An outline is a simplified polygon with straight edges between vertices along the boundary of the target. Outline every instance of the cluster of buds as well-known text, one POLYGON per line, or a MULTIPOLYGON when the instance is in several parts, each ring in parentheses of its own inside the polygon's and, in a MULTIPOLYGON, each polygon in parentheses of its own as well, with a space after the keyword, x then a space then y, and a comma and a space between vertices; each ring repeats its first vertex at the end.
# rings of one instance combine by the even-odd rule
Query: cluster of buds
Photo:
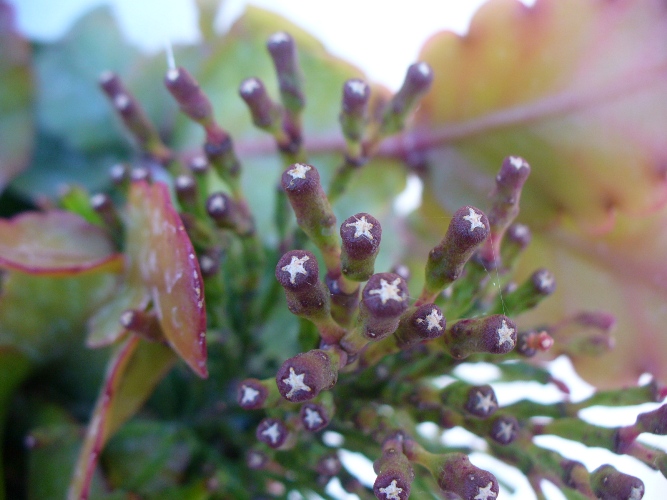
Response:
MULTIPOLYGON (((407 500, 414 481, 428 476, 445 496, 467 500, 490 500, 499 497, 499 482, 493 474, 475 466, 461 450, 443 448, 432 451, 419 443, 415 433, 417 423, 429 421, 444 429, 460 426, 487 440, 491 454, 521 467, 534 485, 547 478, 573 498, 619 498, 639 500, 645 491, 642 482, 606 466, 590 473, 576 463, 536 447, 531 438, 546 433, 578 438, 582 442, 632 456, 666 473, 667 455, 635 441, 640 432, 667 433, 665 407, 639 416, 636 425, 604 430, 576 418, 579 410, 597 404, 617 405, 660 400, 664 394, 657 387, 597 394, 584 402, 544 405, 525 400, 501 407, 491 385, 472 385, 460 380, 439 389, 433 380, 464 360, 494 362, 507 380, 530 380, 558 384, 547 371, 521 361, 546 351, 582 354, 609 331, 611 321, 597 313, 586 313, 560 322, 520 331, 514 317, 535 307, 555 291, 555 276, 547 269, 539 269, 518 285, 511 281, 516 265, 531 239, 529 228, 516 222, 522 188, 531 170, 525 159, 511 155, 502 161, 488 212, 467 204, 454 212, 443 237, 424 257, 423 273, 413 280, 400 261, 391 269, 375 269, 382 242, 381 220, 368 212, 355 213, 339 224, 333 208, 354 174, 376 153, 382 139, 401 130, 434 77, 427 63, 412 64, 401 89, 389 100, 374 104, 369 85, 357 78, 343 84, 340 123, 346 146, 344 160, 326 190, 317 167, 305 160, 301 114, 305 105, 302 76, 293 37, 281 32, 270 37, 267 47, 277 72, 279 100, 275 102, 259 77, 244 79, 239 90, 255 125, 274 138, 283 166, 276 202, 276 222, 280 239, 278 255, 266 252, 257 236, 255 222, 239 180, 241 167, 229 135, 215 120, 211 103, 194 78, 183 68, 170 68, 164 82, 185 115, 202 127, 206 136, 201 152, 183 162, 163 144, 135 101, 115 75, 105 75, 100 83, 145 154, 173 175, 181 219, 196 249, 208 297, 222 297, 228 285, 240 297, 237 309, 266 319, 259 304, 279 303, 276 293, 257 298, 265 261, 273 269, 272 290, 282 288, 288 310, 300 320, 303 352, 296 353, 269 376, 254 366, 255 376, 236 380, 236 400, 257 442, 247 456, 248 470, 269 472, 266 491, 278 491, 303 471, 310 471, 320 485, 338 477, 345 488, 366 497, 372 492, 343 469, 338 456, 320 442, 323 429, 333 429, 355 444, 367 442, 376 459, 372 495, 381 500, 407 500), (242 247, 243 271, 223 280, 221 266, 226 252, 242 247), (550 423, 539 425, 533 417, 550 417, 550 423), (223 183, 226 190, 211 192, 210 186, 223 183), (594 333, 577 334, 583 325, 594 333), (295 229, 288 210, 296 215, 295 229)), ((127 309, 121 317, 122 327, 152 341, 164 341, 154 310, 127 309)), ((240 331, 238 342, 252 352, 254 331, 236 314, 226 318, 218 312, 211 314, 213 326, 240 331)), ((123 226, 110 200, 99 194, 90 203, 112 233, 123 226)), ((113 182, 123 190, 132 179, 150 180, 151 169, 114 168, 113 182)))

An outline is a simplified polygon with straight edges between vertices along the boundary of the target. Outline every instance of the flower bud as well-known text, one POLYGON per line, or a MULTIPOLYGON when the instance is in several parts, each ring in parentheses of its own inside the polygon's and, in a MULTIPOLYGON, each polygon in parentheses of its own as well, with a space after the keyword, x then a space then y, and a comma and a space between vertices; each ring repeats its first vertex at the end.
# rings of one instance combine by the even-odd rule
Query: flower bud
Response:
POLYGON ((501 415, 494 418, 490 432, 490 436, 497 444, 506 445, 514 441, 518 435, 519 427, 518 419, 511 415, 501 415))
POLYGON ((345 220, 340 227, 340 234, 342 241, 341 266, 343 274, 348 278, 354 281, 367 281, 374 272, 374 263, 379 250, 382 232, 381 226, 378 220, 366 213, 359 213, 345 220))
POLYGON ((613 466, 607 464, 601 466, 592 472, 590 476, 590 480, 593 491, 597 497, 606 500, 642 500, 644 493, 644 484, 640 479, 617 471, 613 466))
POLYGON ((162 142, 155 128, 138 102, 127 89, 116 73, 104 72, 99 79, 100 86, 111 101, 114 108, 122 120, 125 126, 131 133, 137 141, 142 149, 152 155, 159 161, 163 163, 169 159, 171 155, 168 149, 162 142))
POLYGON ((132 182, 148 182, 148 183, 152 182, 152 176, 151 172, 148 168, 144 167, 134 167, 130 172, 130 178, 132 182))
POLYGON ((445 346, 451 356, 457 359, 463 359, 471 354, 483 352, 497 354, 504 354, 515 348, 517 336, 515 323, 506 316, 502 315, 493 315, 491 316, 460 320, 448 329, 443 337, 445 346))
POLYGON ((299 66, 296 48, 293 38, 288 34, 284 32, 277 32, 269 37, 267 44, 267 48, 273 61, 278 80, 281 99, 284 107, 292 113, 298 113, 305 107, 305 99, 303 91, 303 78, 299 66))
POLYGON ((500 244, 500 260, 505 270, 514 268, 520 256, 530 243, 532 239, 532 234, 528 226, 518 223, 514 223, 508 227, 500 244))
POLYGON ((269 96, 263 83, 259 78, 252 77, 244 80, 239 87, 239 94, 249 108, 254 125, 263 130, 269 130, 281 126, 281 110, 279 105, 273 102, 269 96))
POLYGON ((254 222, 247 212, 243 210, 241 204, 231 198, 226 194, 221 192, 217 192, 210 195, 207 199, 205 205, 206 212, 213 220, 218 228, 229 229, 242 236, 251 235, 254 231, 254 222))
POLYGON ((303 402, 314 398, 323 390, 328 390, 336 384, 340 358, 331 351, 316 349, 295 356, 286 360, 278 371, 276 377, 276 381, 280 394, 290 402, 303 402))
POLYGON ((121 163, 117 163, 112 166, 109 170, 109 177, 111 181, 115 186, 120 187, 125 187, 129 184, 130 178, 130 170, 128 166, 121 163))
POLYGON ((194 179, 188 175, 181 174, 176 177, 174 181, 174 187, 178 201, 184 209, 192 213, 195 209, 198 197, 198 192, 197 185, 194 179))
POLYGON ((368 104, 370 97, 370 88, 367 83, 359 79, 351 79, 346 81, 343 86, 342 99, 342 109, 339 118, 343 134, 347 140, 357 142, 361 141, 366 123, 366 116, 368 104))
POLYGON ((256 431, 256 435, 257 439, 272 448, 277 449, 285 445, 290 434, 289 430, 283 421, 275 418, 264 418, 259 424, 256 431))
POLYGON ((489 225, 487 217, 480 210, 470 206, 464 206, 455 212, 450 223, 446 234, 441 243, 430 251, 427 264, 424 289, 417 305, 427 302, 433 302, 438 293, 459 278, 467 261, 488 236, 489 232, 489 225))
POLYGON ((528 280, 509 293, 498 295, 496 300, 490 311, 494 313, 504 312, 509 315, 515 316, 538 305, 542 300, 552 294, 556 288, 555 278, 552 272, 545 269, 539 269, 532 274, 528 280))
POLYGON ((165 78, 165 84, 168 90, 177 102, 182 112, 196 122, 206 125, 213 121, 213 109, 209 99, 204 93, 195 79, 185 68, 175 68, 168 71, 165 78))
POLYGON ((667 435, 667 403, 652 411, 639 414, 637 418, 635 426, 639 428, 642 432, 646 432, 658 435, 667 435))
POLYGON ((590 497, 595 497, 590 485, 590 474, 584 465, 580 462, 572 460, 566 460, 561 463, 563 471, 562 477, 565 484, 570 487, 590 497))
POLYGON ((318 461, 316 465, 316 471, 320 474, 324 476, 331 477, 338 475, 342 468, 342 465, 337 453, 333 452, 334 453, 328 453, 322 456, 318 461))
POLYGON ((91 207, 96 213, 100 215, 106 226, 112 234, 120 234, 122 231, 122 222, 119 214, 110 196, 103 193, 94 194, 90 199, 90 203, 91 207))
POLYGON ((332 416, 324 405, 313 403, 305 403, 300 410, 299 417, 304 428, 311 432, 317 432, 325 428, 329 423, 332 416))
POLYGON ((446 326, 446 321, 440 308, 433 304, 424 304, 403 315, 394 334, 397 346, 404 349, 420 342, 433 339, 440 336, 444 333, 446 326))
POLYGON ((379 273, 374 275, 369 279, 362 292, 362 299, 359 307, 360 311, 359 320, 361 327, 361 333, 367 340, 376 341, 389 335, 395 331, 398 326, 401 315, 408 309, 408 288, 404 280, 398 275, 390 273, 379 273))
POLYGON ((313 242, 323 253, 327 269, 337 275, 340 264, 340 247, 335 230, 336 218, 320 183, 320 177, 316 168, 311 165, 296 163, 283 172, 281 182, 283 188, 287 195, 296 216, 298 224, 313 242))
POLYGON ((237 388, 237 402, 243 409, 250 410, 263 408, 266 401, 269 395, 269 390, 261 380, 250 378, 242 381, 237 388))
POLYGON ((429 454, 425 457, 420 457, 420 462, 428 468, 436 480, 439 487, 445 492, 455 495, 463 500, 492 500, 497 498, 499 488, 497 480, 493 474, 477 467, 471 463, 467 455, 455 452, 439 455, 429 454))
POLYGON ((522 188, 530 172, 530 167, 524 159, 516 156, 510 156, 505 158, 496 179, 496 186, 492 198, 492 207, 488 214, 491 234, 480 251, 480 257, 486 268, 495 268, 499 266, 500 249, 504 234, 519 212, 519 204, 522 188))
POLYGON ((269 457, 261 451, 252 449, 247 452, 246 457, 246 464, 249 469, 254 470, 263 470, 269 461, 269 457))
POLYGON ((405 500, 409 498, 411 484, 414 479, 414 471, 408 459, 402 452, 402 448, 383 446, 383 455, 373 463, 374 471, 378 474, 373 486, 373 491, 377 499, 382 500, 405 500))
POLYGON ((496 412, 498 408, 498 404, 494 390, 490 385, 486 385, 474 386, 461 381, 457 381, 445 387, 441 393, 441 401, 449 407, 463 409, 470 414, 480 418, 487 418, 496 412))
POLYGON ((409 66, 402 86, 389 103, 383 117, 381 127, 383 136, 401 131, 408 115, 416 106, 419 100, 427 93, 431 86, 433 79, 433 71, 427 63, 423 62, 419 62, 409 66))
POLYGON ((531 357, 537 354, 538 351, 545 352, 553 346, 554 340, 546 331, 529 331, 527 332, 521 332, 517 334, 516 349, 517 353, 526 357, 531 357))
POLYGON ((331 313, 332 317, 337 323, 343 327, 349 327, 353 320, 359 304, 359 286, 354 291, 347 293, 341 290, 339 278, 333 278, 328 275, 325 278, 326 285, 330 293, 331 307, 331 313))

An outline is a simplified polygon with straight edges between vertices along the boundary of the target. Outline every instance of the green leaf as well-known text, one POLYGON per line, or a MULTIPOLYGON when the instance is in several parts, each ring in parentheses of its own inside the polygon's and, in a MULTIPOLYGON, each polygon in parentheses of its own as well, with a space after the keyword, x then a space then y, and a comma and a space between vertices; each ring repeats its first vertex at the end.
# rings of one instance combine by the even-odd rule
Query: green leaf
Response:
POLYGON ((99 455, 108 439, 139 409, 156 385, 166 374, 173 365, 175 358, 172 351, 162 344, 143 341, 132 334, 117 350, 107 366, 107 371, 79 456, 67 498, 85 498, 89 490, 99 455))
POLYGON ((178 213, 172 204, 166 184, 158 182, 151 185, 144 182, 134 182, 131 187, 128 198, 128 256, 140 270, 142 282, 148 290, 162 330, 168 343, 199 377, 206 378, 208 374, 206 366, 206 311, 204 301, 203 281, 195 253, 178 213))
POLYGON ((98 226, 92 225, 73 213, 55 210, 46 212, 27 212, 6 220, 0 219, 0 267, 33 274, 52 275, 63 275, 91 271, 119 271, 122 265, 122 256, 116 253, 106 232, 98 226))
POLYGON ((116 277, 105 273, 89 273, 65 277, 52 277, 36 276, 18 272, 8 272, 3 276, 2 291, 0 298, 0 345, 12 346, 35 361, 44 361, 55 358, 82 342, 86 320, 112 293, 116 277))
POLYGON ((469 33, 462 38, 452 33, 438 33, 426 43, 421 56, 435 69, 434 87, 418 113, 419 130, 413 139, 426 150, 429 166, 425 198, 438 200, 441 210, 431 203, 423 213, 434 221, 466 203, 488 207, 486 198, 504 156, 517 154, 527 159, 533 169, 523 191, 520 220, 540 231, 522 276, 544 265, 551 266, 558 282, 557 293, 524 320, 547 324, 585 309, 611 309, 619 319, 617 354, 603 356, 597 361, 576 361, 588 380, 600 386, 634 383, 644 370, 667 381, 664 360, 667 356, 663 327, 667 314, 659 305, 667 299, 667 275, 664 267, 667 184, 665 177, 667 110, 667 12, 659 2, 579 2, 575 0, 539 0, 530 8, 515 0, 490 0, 473 18, 469 33))
POLYGON ((0 5, 0 193, 12 178, 27 166, 34 137, 33 106, 34 91, 33 76, 31 66, 31 51, 28 42, 15 30, 14 7, 1 0, 0 5))

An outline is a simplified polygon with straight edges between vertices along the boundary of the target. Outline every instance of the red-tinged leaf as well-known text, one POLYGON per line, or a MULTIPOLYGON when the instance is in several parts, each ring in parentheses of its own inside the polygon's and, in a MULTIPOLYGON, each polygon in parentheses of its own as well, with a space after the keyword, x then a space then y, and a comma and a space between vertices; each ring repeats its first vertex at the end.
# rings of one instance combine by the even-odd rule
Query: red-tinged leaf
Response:
POLYGON ((122 256, 116 253, 110 240, 104 230, 87 222, 75 214, 57 211, 23 213, 8 220, 0 220, 0 268, 7 268, 32 274, 53 275, 66 275, 89 271, 99 271, 114 272, 122 269, 122 256))
POLYGON ((87 500, 91 482, 100 453, 111 435, 128 419, 137 411, 152 392, 155 386, 169 371, 176 359, 172 351, 164 345, 141 340, 132 334, 118 349, 108 364, 106 376, 93 413, 79 456, 68 494, 68 500, 87 500))
POLYGON ((29 43, 15 29, 14 8, 4 1, 0 1, 0 162, 0 192, 4 189, 5 185, 17 174, 27 166, 34 137, 34 114, 32 108, 34 89, 33 77, 31 67, 31 52, 29 43))
POLYGON ((171 202, 167 185, 157 182, 151 185, 143 181, 132 183, 128 199, 128 241, 134 246, 127 249, 131 259, 135 259, 141 274, 143 283, 148 289, 155 310, 166 338, 170 345, 189 366, 201 377, 207 377, 206 358, 206 315, 203 292, 203 281, 193 247, 177 212, 171 202))
MULTIPOLYGON (((436 128, 416 134, 417 144, 429 148, 430 178, 425 188, 448 212, 468 202, 488 206, 487 196, 504 155, 518 155, 527 159, 533 169, 522 196, 520 220, 538 231, 523 270, 524 276, 541 266, 553 270, 558 282, 557 293, 521 320, 526 324, 547 324, 584 310, 608 310, 618 317, 615 350, 596 359, 575 359, 576 367, 587 380, 602 387, 634 384, 641 373, 650 372, 663 381, 667 381, 664 302, 667 297, 665 264, 667 215, 667 185, 665 181, 667 146, 664 137, 667 121, 667 6, 656 0, 615 2, 563 0, 537 0, 531 8, 513 0, 491 0, 474 16, 469 33, 464 38, 447 32, 434 36, 426 45, 421 56, 433 66, 436 80, 418 115, 421 126, 436 128)), ((441 216, 431 203, 428 208, 429 221, 441 216)))
POLYGON ((663 138, 667 125, 667 6, 658 0, 614 2, 609 1, 537 0, 531 8, 516 0, 491 0, 476 13, 466 37, 444 32, 431 38, 422 51, 422 58, 431 64, 436 75, 432 90, 420 109, 419 123, 436 129, 424 133, 416 142, 437 147, 431 156, 433 182, 426 184, 449 210, 484 198, 503 157, 510 154, 527 158, 533 170, 523 194, 524 220, 534 227, 552 224, 558 215, 569 215, 582 227, 602 233, 613 226, 615 212, 641 214, 663 205, 667 200, 667 144, 663 138))

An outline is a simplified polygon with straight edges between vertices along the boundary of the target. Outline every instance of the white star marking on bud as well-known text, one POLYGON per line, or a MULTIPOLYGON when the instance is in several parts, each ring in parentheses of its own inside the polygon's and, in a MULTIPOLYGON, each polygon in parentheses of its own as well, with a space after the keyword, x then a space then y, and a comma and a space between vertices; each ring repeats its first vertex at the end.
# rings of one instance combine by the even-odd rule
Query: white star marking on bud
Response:
POLYGON ((631 490, 630 497, 629 495, 628 500, 641 500, 643 496, 643 488, 641 487, 632 487, 631 490))
POLYGON ((440 324, 443 318, 442 314, 440 314, 435 308, 426 316, 425 320, 422 318, 417 319, 417 323, 422 323, 425 321, 427 322, 427 330, 430 331, 434 328, 438 330, 443 330, 443 328, 440 324))
POLYGON ((514 344, 514 340, 512 338, 513 333, 514 335, 515 330, 507 325, 506 321, 503 319, 500 329, 499 327, 496 331, 498 335, 498 345, 501 346, 507 342, 514 344))
POLYGON ((355 227, 355 232, 354 237, 358 238, 361 236, 365 237, 370 240, 373 240, 373 237, 370 231, 374 226, 372 223, 368 222, 365 216, 363 216, 357 220, 353 223, 346 224, 346 227, 355 227))
POLYGON ((256 78, 250 78, 245 80, 242 84, 240 89, 243 94, 250 94, 254 92, 256 90, 260 88, 260 84, 256 78))
POLYGON ((500 421, 499 425, 501 429, 496 433, 495 437, 499 440, 503 442, 509 442, 512 438, 512 436, 514 429, 512 422, 500 421))
POLYGON ((478 490, 478 494, 474 498, 474 500, 488 500, 491 498, 496 498, 497 494, 492 491, 493 483, 489 482, 485 488, 479 487, 478 490))
POLYGON ((285 42, 289 40, 289 36, 284 32, 277 32, 270 36, 269 41, 271 43, 280 43, 285 42))
POLYGON ((308 274, 304 267, 304 263, 309 260, 309 256, 305 255, 300 258, 292 255, 290 264, 283 266, 281 270, 290 273, 290 283, 295 284, 295 281, 297 274, 302 274, 306 275, 308 274))
POLYGON ((424 62, 420 62, 417 67, 417 69, 422 76, 426 77, 430 75, 431 74, 431 70, 428 64, 424 62))
POLYGON ((280 437, 280 430, 278 427, 278 423, 276 422, 266 429, 261 433, 262 436, 266 436, 270 439, 272 444, 276 444, 280 437))
POLYGON ((386 500, 400 500, 400 494, 404 489, 397 487, 397 480, 393 480, 386 488, 379 488, 379 492, 384 493, 386 500))
POLYGON ((304 420, 308 429, 312 429, 317 427, 321 425, 324 421, 321 417, 318 411, 314 410, 310 408, 306 408, 305 410, 306 416, 305 414, 304 420))
POLYGON ((519 170, 527 165, 525 162, 522 158, 518 157, 511 156, 509 159, 510 163, 516 170, 519 170))
POLYGON ((497 405, 493 400, 493 393, 490 393, 485 396, 482 392, 478 391, 477 390, 476 394, 478 401, 474 408, 480 410, 485 414, 490 412, 492 408, 493 408, 497 405))
POLYGON ((469 215, 463 217, 463 219, 471 223, 470 231, 472 232, 478 227, 484 229, 485 227, 484 223, 481 220, 482 214, 477 212, 471 208, 469 208, 469 215))
POLYGON ((287 173, 294 179, 306 179, 306 173, 312 169, 312 167, 306 164, 296 163, 287 173))
POLYGON ((546 270, 540 273, 537 277, 539 284, 540 288, 545 290, 549 289, 553 286, 554 282, 554 277, 552 273, 546 270))
POLYGON ((362 96, 366 93, 367 85, 365 82, 358 80, 352 80, 347 83, 348 87, 352 93, 362 96))
POLYGON ((241 403, 254 403, 255 399, 261 392, 249 386, 244 385, 242 387, 243 394, 242 395, 241 403))
POLYGON ((225 200, 223 196, 215 196, 211 198, 209 205, 210 212, 211 211, 215 213, 216 212, 221 212, 225 210, 225 200))
POLYGON ((388 283, 386 280, 382 279, 380 281, 380 288, 376 289, 370 290, 369 295, 379 295, 383 305, 389 300, 395 300, 399 302, 403 302, 403 298, 400 294, 399 286, 400 278, 396 278, 392 283, 388 283))
POLYGON ((290 399, 296 392, 301 391, 311 392, 311 388, 303 382, 306 373, 302 373, 298 375, 295 372, 293 367, 290 367, 290 372, 288 378, 282 380, 282 382, 290 386, 290 391, 286 394, 286 398, 290 399))

